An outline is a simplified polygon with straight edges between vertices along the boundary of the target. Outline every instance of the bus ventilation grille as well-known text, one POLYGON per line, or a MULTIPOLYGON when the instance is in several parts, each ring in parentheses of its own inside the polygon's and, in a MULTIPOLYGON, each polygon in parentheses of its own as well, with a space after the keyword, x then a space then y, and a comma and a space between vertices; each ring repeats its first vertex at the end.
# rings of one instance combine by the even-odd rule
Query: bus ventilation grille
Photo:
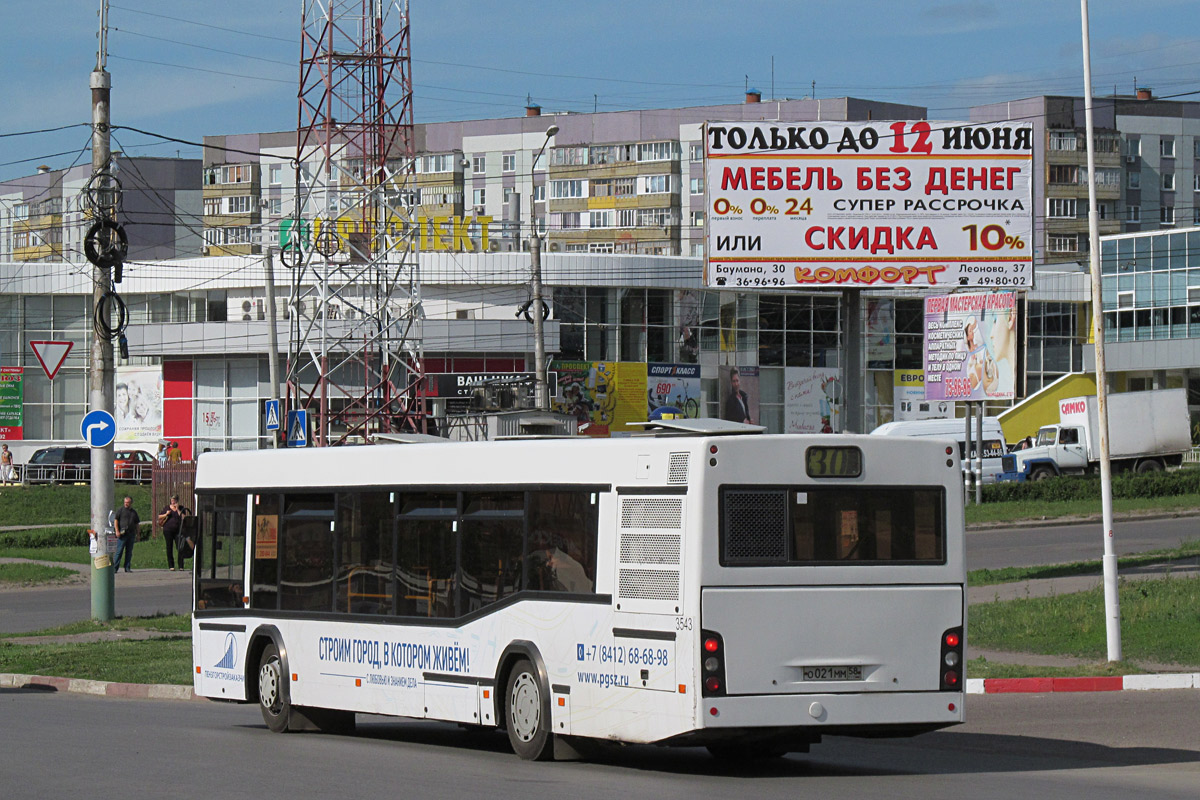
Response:
POLYGON ((685 452, 670 453, 668 465, 668 484, 675 485, 686 485, 688 482, 688 472, 689 454, 685 452))
POLYGON ((677 535, 659 534, 625 534, 621 536, 620 549, 620 559, 622 563, 655 564, 678 564, 680 560, 681 537, 677 535))
POLYGON ((675 571, 620 568, 618 593, 620 598, 651 600, 677 600, 679 593, 679 573, 675 571))
POLYGON ((724 562, 784 562, 787 557, 787 494, 786 490, 762 491, 748 491, 728 490, 724 496, 724 562))
POLYGON ((621 529, 677 529, 681 527, 683 498, 671 497, 669 498, 623 498, 621 506, 621 529))

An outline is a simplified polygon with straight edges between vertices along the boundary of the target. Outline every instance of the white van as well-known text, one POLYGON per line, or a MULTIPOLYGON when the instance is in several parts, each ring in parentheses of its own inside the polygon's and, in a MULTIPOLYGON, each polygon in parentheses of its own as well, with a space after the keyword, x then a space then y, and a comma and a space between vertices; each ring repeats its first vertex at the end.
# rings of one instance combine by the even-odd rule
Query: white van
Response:
MULTIPOLYGON (((894 421, 881 425, 872 431, 871 435, 901 436, 946 439, 957 442, 965 471, 968 450, 974 456, 977 437, 976 419, 972 420, 972 440, 969 450, 965 444, 965 419, 931 419, 894 421)), ((1003 432, 997 417, 985 417, 983 423, 983 483, 994 483, 1002 470, 1002 457, 1007 451, 1003 432)))

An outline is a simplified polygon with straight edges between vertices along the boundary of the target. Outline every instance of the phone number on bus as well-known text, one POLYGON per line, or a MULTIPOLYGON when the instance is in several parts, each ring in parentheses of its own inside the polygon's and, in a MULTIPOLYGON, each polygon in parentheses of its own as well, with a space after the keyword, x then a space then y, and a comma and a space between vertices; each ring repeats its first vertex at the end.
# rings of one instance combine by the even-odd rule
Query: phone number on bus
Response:
POLYGON ((578 643, 577 648, 577 661, 653 666, 669 666, 670 655, 668 649, 648 647, 640 648, 633 647, 629 648, 619 645, 599 645, 578 643))

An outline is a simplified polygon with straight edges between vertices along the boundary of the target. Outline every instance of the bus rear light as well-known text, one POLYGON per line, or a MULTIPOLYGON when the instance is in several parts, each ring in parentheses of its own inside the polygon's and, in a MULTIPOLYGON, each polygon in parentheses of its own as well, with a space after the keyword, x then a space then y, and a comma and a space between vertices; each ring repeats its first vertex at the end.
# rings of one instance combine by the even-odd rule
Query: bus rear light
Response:
POLYGON ((941 691, 960 691, 961 675, 961 666, 964 662, 964 643, 963 630, 960 626, 944 632, 941 638, 939 673, 941 675, 940 686, 941 691))
POLYGON ((711 716, 715 717, 719 716, 719 712, 717 708, 715 707, 710 707, 709 712, 711 716))
POLYGON ((720 635, 714 632, 701 630, 702 650, 702 696, 719 696, 725 694, 724 655, 723 641, 720 635))
POLYGON ((953 451, 953 449, 951 446, 947 446, 945 450, 947 456, 948 455, 952 455, 953 451))
POLYGON ((714 454, 715 455, 718 451, 718 447, 715 445, 711 445, 709 449, 710 454, 714 454))

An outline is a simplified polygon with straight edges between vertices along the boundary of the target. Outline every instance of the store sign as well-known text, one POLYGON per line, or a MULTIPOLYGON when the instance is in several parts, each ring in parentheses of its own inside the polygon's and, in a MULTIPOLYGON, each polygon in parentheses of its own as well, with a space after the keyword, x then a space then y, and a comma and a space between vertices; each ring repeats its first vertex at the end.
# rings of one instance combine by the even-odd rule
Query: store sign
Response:
POLYGON ((926 296, 924 305, 925 333, 924 353, 925 397, 931 401, 955 400, 976 401, 1013 398, 1015 394, 1017 355, 1016 294, 1011 292, 926 296))
POLYGON ((711 287, 1008 287, 1027 288, 1033 285, 1032 123, 939 123, 900 121, 859 123, 710 122, 705 126, 707 211, 706 284, 711 287))
POLYGON ((0 367, 0 441, 18 441, 23 439, 23 367, 0 367))
MULTIPOLYGON (((490 244, 490 228, 494 217, 481 216, 419 216, 411 230, 409 225, 395 218, 387 226, 393 237, 411 234, 419 251, 487 252, 490 244)), ((343 218, 330 222, 287 218, 279 221, 280 245, 285 250, 297 247, 307 249, 319 244, 344 250, 350 238, 362 231, 362 221, 351 218, 343 218), (322 231, 333 230, 337 244, 321 242, 322 231)))
MULTIPOLYGON (((485 386, 518 385, 532 387, 535 380, 535 372, 506 372, 492 373, 476 372, 474 373, 429 373, 424 376, 423 388, 418 389, 418 396, 428 398, 471 398, 476 388, 485 386)), ((552 371, 547 375, 548 396, 555 396, 557 388, 557 373, 552 371)))

